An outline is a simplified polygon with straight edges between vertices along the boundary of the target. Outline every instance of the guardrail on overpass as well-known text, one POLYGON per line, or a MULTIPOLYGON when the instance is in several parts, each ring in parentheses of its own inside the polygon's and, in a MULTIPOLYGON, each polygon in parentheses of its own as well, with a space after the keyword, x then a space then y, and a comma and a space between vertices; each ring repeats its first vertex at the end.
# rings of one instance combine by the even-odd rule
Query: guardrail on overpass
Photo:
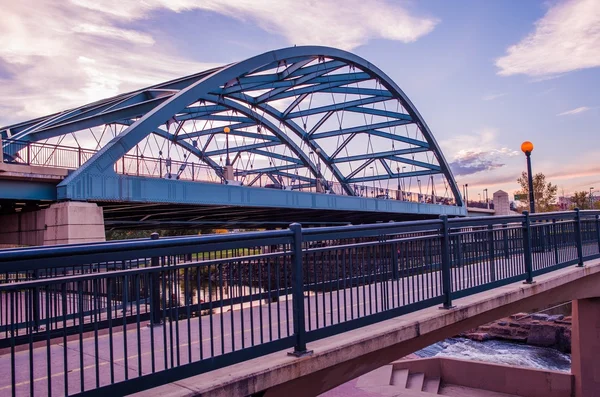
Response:
POLYGON ((454 219, 306 229, 295 223, 286 230, 195 237, 159 238, 63 246, 0 250, 0 367, 7 369, 5 378, 0 380, 0 391, 17 395, 98 395, 131 393, 285 349, 299 356, 309 353, 307 343, 431 306, 452 307, 452 300, 518 281, 532 282, 534 276, 600 257, 600 211, 577 211, 501 217, 454 219))

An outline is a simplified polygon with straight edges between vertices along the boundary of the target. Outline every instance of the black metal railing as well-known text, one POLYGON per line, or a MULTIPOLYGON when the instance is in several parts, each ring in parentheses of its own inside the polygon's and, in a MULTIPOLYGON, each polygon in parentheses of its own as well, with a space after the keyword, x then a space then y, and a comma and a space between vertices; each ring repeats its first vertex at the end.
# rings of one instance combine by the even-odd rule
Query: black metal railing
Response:
POLYGON ((304 229, 295 224, 286 230, 194 237, 158 238, 111 242, 4 250, 0 251, 0 367, 5 375, 0 380, 0 394, 22 395, 126 394, 289 348, 296 356, 309 353, 310 342, 431 306, 452 307, 452 300, 517 281, 532 282, 535 276, 571 265, 582 265, 585 260, 600 257, 600 211, 569 212, 499 217, 448 219, 367 225, 304 229))

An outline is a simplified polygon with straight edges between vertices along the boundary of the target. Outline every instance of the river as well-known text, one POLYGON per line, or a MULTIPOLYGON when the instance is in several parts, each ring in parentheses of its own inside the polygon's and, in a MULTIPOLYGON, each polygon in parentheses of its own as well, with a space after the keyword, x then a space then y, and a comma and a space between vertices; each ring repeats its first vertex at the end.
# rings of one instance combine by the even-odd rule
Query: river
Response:
POLYGON ((478 342, 463 338, 449 338, 414 353, 421 358, 437 356, 438 357, 449 357, 509 365, 522 366, 535 368, 569 372, 571 367, 571 360, 570 355, 562 353, 554 349, 524 345, 494 340, 482 342, 478 342))

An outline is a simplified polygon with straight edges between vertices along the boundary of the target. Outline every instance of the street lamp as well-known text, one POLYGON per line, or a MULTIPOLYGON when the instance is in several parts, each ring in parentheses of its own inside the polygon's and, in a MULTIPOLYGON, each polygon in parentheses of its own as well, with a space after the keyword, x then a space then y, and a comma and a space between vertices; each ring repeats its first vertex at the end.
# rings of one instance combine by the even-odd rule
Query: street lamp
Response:
POLYGON ((465 189, 465 199, 467 207, 468 207, 468 184, 466 184, 464 185, 465 189))
POLYGON ((226 133, 226 166, 230 166, 231 165, 229 155, 229 137, 230 129, 229 127, 225 127, 224 130, 225 135, 226 133))
POLYGON ((374 198, 376 194, 375 191, 375 187, 374 168, 372 165, 370 168, 372 172, 373 182, 373 196, 374 198))
POLYGON ((531 159, 530 157, 534 147, 532 143, 528 141, 524 141, 521 146, 521 149, 526 156, 527 162, 528 184, 529 195, 530 209, 531 214, 535 213, 535 207, 533 185, 533 177, 531 167, 531 159))
POLYGON ((594 208, 593 207, 593 191, 594 187, 590 187, 589 202, 590 200, 590 209, 594 208))
POLYGON ((486 189, 488 188, 484 189, 485 196, 485 200, 487 209, 489 209, 489 202, 488 189, 486 189))

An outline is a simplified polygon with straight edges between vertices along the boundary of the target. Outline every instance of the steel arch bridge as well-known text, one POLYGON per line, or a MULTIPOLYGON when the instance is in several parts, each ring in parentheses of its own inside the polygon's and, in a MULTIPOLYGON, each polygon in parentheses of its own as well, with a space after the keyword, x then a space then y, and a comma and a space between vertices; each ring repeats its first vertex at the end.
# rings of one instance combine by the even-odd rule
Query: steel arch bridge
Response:
POLYGON ((395 82, 374 65, 351 53, 327 47, 303 46, 271 51, 240 62, 209 70, 0 129, 5 161, 74 169, 57 187, 56 199, 116 203, 154 203, 192 205, 226 205, 242 207, 296 208, 432 215, 466 215, 466 209, 449 167, 431 131, 415 107, 395 82))

